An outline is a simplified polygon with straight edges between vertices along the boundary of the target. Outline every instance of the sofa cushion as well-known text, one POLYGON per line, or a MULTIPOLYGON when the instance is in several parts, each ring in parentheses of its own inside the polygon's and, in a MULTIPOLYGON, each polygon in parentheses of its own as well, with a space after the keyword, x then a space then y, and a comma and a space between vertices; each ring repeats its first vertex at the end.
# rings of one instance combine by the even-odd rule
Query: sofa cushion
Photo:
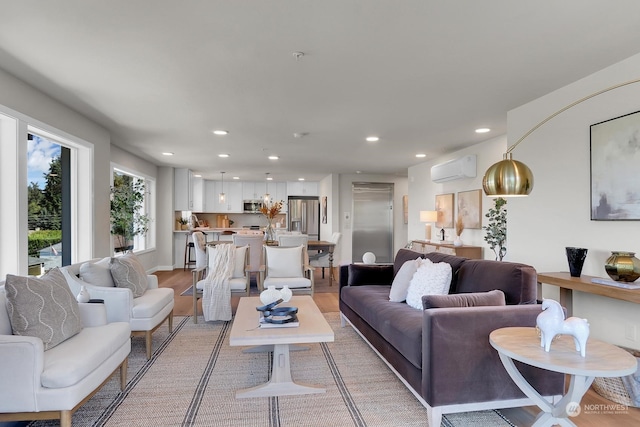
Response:
POLYGON ((41 377, 41 386, 48 388, 59 388, 73 386, 96 370, 130 339, 131 330, 129 324, 125 322, 114 322, 102 326, 85 328, 81 332, 50 351, 45 352, 44 357, 43 369, 41 377))
POLYGON ((110 270, 114 283, 118 287, 131 289, 134 299, 142 296, 148 288, 148 284, 145 270, 135 254, 131 253, 127 253, 126 255, 118 257, 112 257, 110 260, 110 270))
POLYGON ((422 297, 423 309, 438 308, 461 307, 488 306, 502 306, 506 305, 505 300, 505 296, 503 292, 499 290, 493 290, 488 292, 441 295, 426 295, 422 297))
POLYGON ((393 279, 389 296, 389 300, 395 302, 402 302, 406 300, 409 287, 411 280, 421 263, 421 258, 417 258, 417 259, 406 261, 397 273, 393 279))
POLYGON ((82 324, 78 304, 75 297, 71 292, 64 276, 58 268, 54 268, 40 278, 6 275, 5 289, 7 302, 7 309, 11 321, 12 331, 14 335, 39 337, 43 342, 45 351, 53 348, 82 331, 82 324))
POLYGON ((537 290, 537 274, 534 268, 524 264, 486 260, 468 260, 459 268, 456 293, 484 292, 496 289, 502 290, 505 295, 506 304, 528 304, 536 302, 537 290))
POLYGON ((390 302, 388 299, 390 286, 372 285, 374 286, 363 285, 361 286, 347 286, 342 288, 340 297, 343 303, 347 305, 367 323, 416 368, 420 369, 422 364, 422 325, 423 311, 410 308, 406 303, 390 302))
POLYGON ((406 303, 410 306, 417 309, 422 310, 422 295, 444 295, 448 293, 451 282, 452 274, 451 265, 445 262, 434 263, 427 259, 425 259, 418 268, 412 278, 407 293, 406 303))
POLYGON ((370 285, 390 285, 393 280, 393 269, 386 265, 356 264, 350 264, 348 267, 348 281, 347 285, 351 286, 363 283, 370 285))
POLYGON ((104 287, 113 287, 115 286, 110 269, 110 257, 107 257, 97 262, 86 262, 81 265, 79 269, 79 275, 82 280, 92 285, 104 287))
POLYGON ((142 296, 134 299, 131 315, 132 319, 144 319, 151 318, 162 310, 162 308, 166 306, 172 302, 174 298, 174 294, 173 289, 165 288, 153 288, 147 290, 142 296))

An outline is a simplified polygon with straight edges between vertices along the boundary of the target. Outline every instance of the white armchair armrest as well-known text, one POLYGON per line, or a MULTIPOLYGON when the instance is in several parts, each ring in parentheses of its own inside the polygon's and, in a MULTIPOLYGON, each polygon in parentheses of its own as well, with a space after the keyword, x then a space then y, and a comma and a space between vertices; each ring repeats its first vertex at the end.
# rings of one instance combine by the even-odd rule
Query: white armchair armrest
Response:
POLYGON ((158 277, 155 275, 147 275, 148 287, 148 289, 157 289, 159 286, 158 281, 158 277))
POLYGON ((101 303, 80 303, 79 306, 80 314, 83 327, 91 327, 102 326, 107 324, 107 313, 106 309, 105 304, 101 303))
POLYGON ((36 389, 40 387, 41 381, 40 376, 43 371, 44 357, 44 346, 41 339, 29 336, 7 335, 0 335, 0 359, 5 367, 0 385, 0 400, 3 404, 5 410, 11 411, 11 403, 28 401, 32 400, 36 389))

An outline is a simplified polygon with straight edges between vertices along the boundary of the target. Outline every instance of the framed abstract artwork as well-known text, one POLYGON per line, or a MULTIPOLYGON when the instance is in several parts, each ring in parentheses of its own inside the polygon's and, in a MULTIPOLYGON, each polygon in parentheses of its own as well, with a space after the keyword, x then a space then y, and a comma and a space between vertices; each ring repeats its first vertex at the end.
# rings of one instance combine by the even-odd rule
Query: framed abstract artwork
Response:
POLYGON ((595 124, 590 126, 591 170, 591 220, 640 220, 640 112, 636 112, 595 124))
POLYGON ((465 229, 480 229, 482 226, 482 190, 478 189, 479 190, 471 190, 457 193, 457 214, 462 220, 465 229))
POLYGON ((444 228, 452 228, 454 223, 454 195, 455 194, 451 193, 446 194, 436 195, 435 205, 435 209, 438 213, 437 227, 444 228))

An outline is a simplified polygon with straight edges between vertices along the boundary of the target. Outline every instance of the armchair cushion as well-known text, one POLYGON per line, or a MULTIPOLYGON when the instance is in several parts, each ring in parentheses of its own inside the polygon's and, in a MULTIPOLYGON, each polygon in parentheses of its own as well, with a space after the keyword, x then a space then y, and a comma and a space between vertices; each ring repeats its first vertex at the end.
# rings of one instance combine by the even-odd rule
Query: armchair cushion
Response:
POLYGON ((486 306, 502 306, 506 305, 504 292, 500 290, 491 290, 493 291, 483 292, 458 294, 438 295, 426 295, 422 297, 423 309, 438 308, 463 307, 486 306))
POLYGON ((79 275, 82 280, 95 286, 108 287, 113 287, 115 286, 110 269, 110 257, 106 257, 96 263, 86 262, 81 265, 79 269, 79 275))
POLYGON ((136 256, 132 252, 120 257, 112 257, 110 261, 110 271, 116 286, 119 287, 131 289, 134 298, 138 298, 144 294, 148 287, 146 271, 136 256))
POLYGON ((54 268, 41 278, 7 275, 5 284, 7 303, 7 309, 10 318, 13 334, 37 337, 43 341, 44 350, 49 350, 82 331, 82 323, 77 301, 71 292, 63 275, 58 269, 54 268))
POLYGON ((424 259, 416 271, 411 280, 407 294, 406 303, 414 308, 422 310, 422 295, 444 295, 448 294, 449 288, 451 283, 452 275, 451 265, 445 262, 434 263, 427 259, 424 259))
POLYGON ((268 266, 268 277, 288 278, 301 277, 303 276, 302 264, 302 256, 303 246, 291 247, 281 248, 283 247, 273 247, 265 246, 266 250, 268 266))

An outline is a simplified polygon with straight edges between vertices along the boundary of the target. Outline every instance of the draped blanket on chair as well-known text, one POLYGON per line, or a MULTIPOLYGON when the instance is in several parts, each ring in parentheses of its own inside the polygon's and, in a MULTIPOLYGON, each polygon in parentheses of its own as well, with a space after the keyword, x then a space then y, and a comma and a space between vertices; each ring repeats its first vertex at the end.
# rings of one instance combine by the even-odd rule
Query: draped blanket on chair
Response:
POLYGON ((209 248, 209 272, 204 284, 202 306, 205 321, 209 321, 222 320, 226 321, 231 320, 232 316, 231 303, 231 292, 229 280, 232 276, 234 270, 235 250, 235 245, 231 244, 221 244, 209 248))

